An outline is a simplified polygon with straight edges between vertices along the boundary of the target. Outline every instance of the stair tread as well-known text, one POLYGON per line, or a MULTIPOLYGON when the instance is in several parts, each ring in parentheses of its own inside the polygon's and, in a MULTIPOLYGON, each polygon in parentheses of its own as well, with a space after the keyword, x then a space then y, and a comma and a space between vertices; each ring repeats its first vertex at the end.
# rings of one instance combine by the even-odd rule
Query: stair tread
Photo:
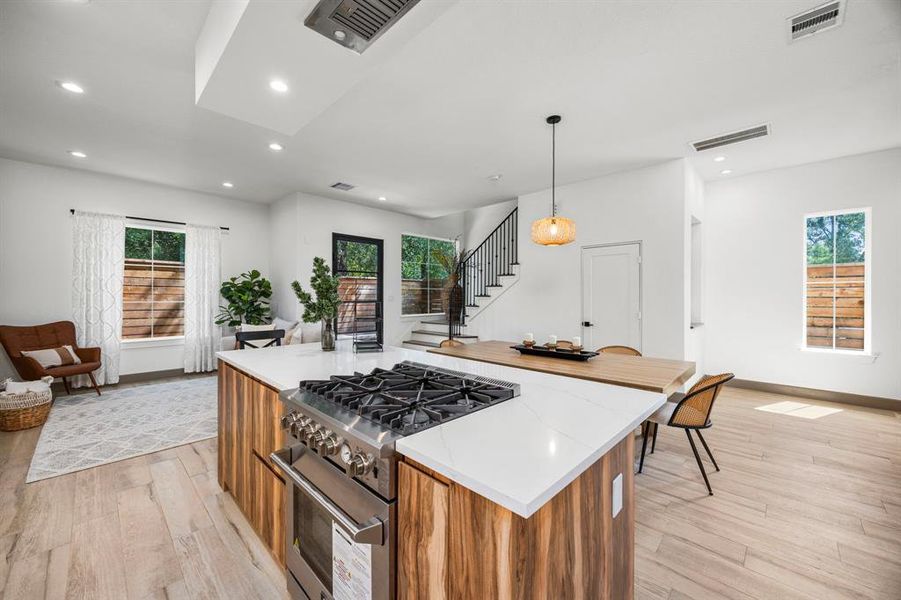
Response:
POLYGON ((415 340, 406 340, 402 343, 406 344, 437 348, 440 347, 440 344, 436 342, 432 342, 415 340))
MULTIPOLYGON (((426 330, 413 330, 412 333, 415 334, 420 334, 438 336, 446 336, 447 332, 436 331, 426 330)), ((473 339, 479 337, 475 335, 456 334, 453 338, 469 339, 473 339)))

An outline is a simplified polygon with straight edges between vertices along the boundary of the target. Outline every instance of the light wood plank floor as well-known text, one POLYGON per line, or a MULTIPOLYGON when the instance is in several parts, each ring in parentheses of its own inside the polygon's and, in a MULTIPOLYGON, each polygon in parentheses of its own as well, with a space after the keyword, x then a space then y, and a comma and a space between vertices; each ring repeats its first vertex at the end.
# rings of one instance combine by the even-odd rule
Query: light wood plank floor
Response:
POLYGON ((40 429, 0 434, 0 596, 2 600, 65 599, 153 600, 162 599, 287 599, 282 571, 257 537, 231 497, 219 488, 216 475, 216 439, 211 439, 26 485, 25 479, 40 429))
POLYGON ((715 426, 704 434, 722 471, 716 472, 704 455, 714 495, 708 496, 684 431, 660 426, 655 454, 646 456, 643 474, 636 476, 637 519, 636 542, 636 597, 640 599, 728 598, 733 599, 901 599, 901 413, 866 409, 726 387, 715 405, 712 417, 715 426), (755 407, 787 400, 844 409, 840 412, 814 420, 759 411, 755 407))
MULTIPOLYGON (((740 389, 726 389, 714 409, 714 427, 706 436, 723 471, 709 475, 716 495, 708 497, 683 432, 661 427, 656 452, 646 459, 644 473, 637 477, 636 594, 637 599, 733 598, 759 600, 853 598, 901 599, 901 414, 836 405, 844 412, 813 420, 757 411, 753 407, 789 399, 740 389)), ((221 492, 217 482, 214 439, 31 484, 23 484, 39 430, 0 434, 0 596, 4 600, 40 598, 178 599, 183 598, 285 598, 283 575, 228 495, 221 492)))

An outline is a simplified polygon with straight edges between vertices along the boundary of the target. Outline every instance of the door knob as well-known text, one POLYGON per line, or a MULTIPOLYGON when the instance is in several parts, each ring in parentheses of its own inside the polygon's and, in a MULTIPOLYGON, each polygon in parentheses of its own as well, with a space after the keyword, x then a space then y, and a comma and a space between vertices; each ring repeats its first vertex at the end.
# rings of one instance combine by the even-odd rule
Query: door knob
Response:
POLYGON ((593 325, 594 324, 588 321, 583 321, 582 324, 583 327, 592 327, 593 325))

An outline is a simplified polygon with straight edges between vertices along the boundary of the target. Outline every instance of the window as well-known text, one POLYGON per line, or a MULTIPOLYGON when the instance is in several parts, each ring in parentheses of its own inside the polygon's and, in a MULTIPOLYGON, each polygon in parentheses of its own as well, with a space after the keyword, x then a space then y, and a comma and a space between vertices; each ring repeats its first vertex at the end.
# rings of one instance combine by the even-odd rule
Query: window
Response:
POLYGON ((821 349, 869 352, 870 341, 869 294, 869 209, 808 215, 805 220, 805 289, 804 348, 821 349))
POLYGON ((185 233, 177 231, 142 227, 127 227, 125 238, 125 268, 123 294, 123 318, 122 339, 140 339, 179 336, 184 335, 184 277, 185 233))
POLYGON ((402 315, 437 314, 444 314, 444 289, 448 274, 433 257, 433 251, 452 253, 456 252, 456 245, 454 241, 411 235, 402 235, 402 279, 401 283, 402 293, 402 315))
POLYGON ((333 274, 339 278, 339 296, 342 302, 338 309, 337 334, 356 334, 358 342, 365 336, 373 337, 381 343, 383 336, 382 310, 383 282, 383 240, 333 233, 333 274))

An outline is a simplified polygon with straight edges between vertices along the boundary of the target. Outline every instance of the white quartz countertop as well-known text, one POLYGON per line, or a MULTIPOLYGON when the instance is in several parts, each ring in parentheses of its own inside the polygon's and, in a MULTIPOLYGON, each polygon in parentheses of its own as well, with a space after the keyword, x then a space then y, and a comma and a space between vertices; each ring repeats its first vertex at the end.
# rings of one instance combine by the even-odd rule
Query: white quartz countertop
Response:
POLYGON ((295 388, 301 379, 320 379, 339 374, 366 373, 377 367, 388 368, 405 359, 509 381, 520 384, 520 396, 399 440, 395 449, 400 453, 526 518, 530 516, 636 428, 667 400, 662 394, 398 348, 388 347, 384 352, 353 354, 349 344, 341 342, 335 352, 321 352, 318 343, 294 345, 268 349, 218 352, 217 356, 225 362, 280 391, 295 388))

